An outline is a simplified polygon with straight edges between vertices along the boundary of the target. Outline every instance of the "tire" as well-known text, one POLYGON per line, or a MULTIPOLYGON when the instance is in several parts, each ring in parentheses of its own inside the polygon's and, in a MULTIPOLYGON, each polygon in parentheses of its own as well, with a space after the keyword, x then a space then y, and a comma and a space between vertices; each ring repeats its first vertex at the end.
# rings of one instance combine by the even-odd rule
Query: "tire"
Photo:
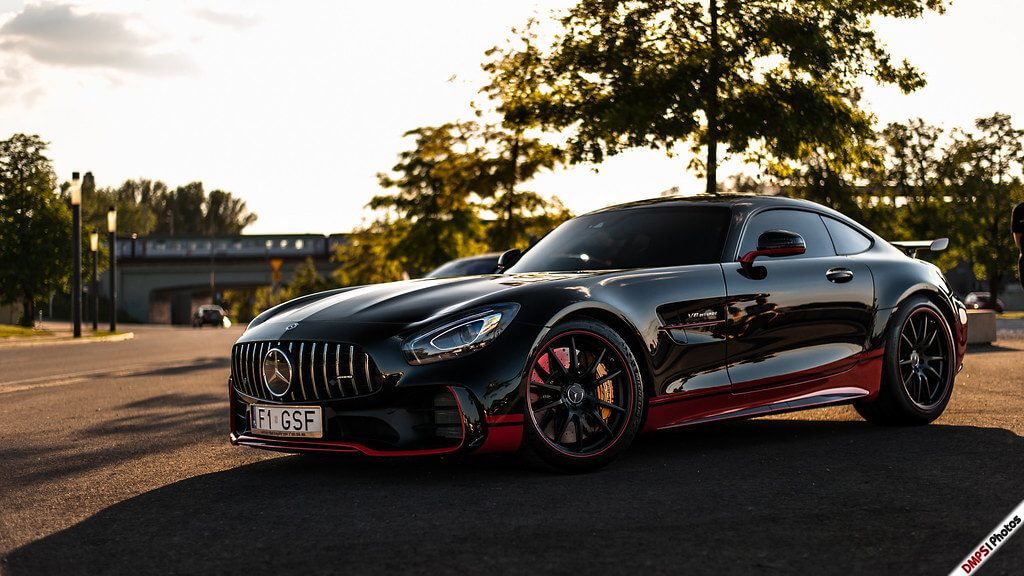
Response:
POLYGON ((951 329, 941 310, 931 301, 921 296, 914 296, 900 305, 887 330, 883 370, 879 393, 875 400, 855 403, 856 411, 869 422, 886 425, 921 425, 930 423, 942 414, 950 399, 955 377, 955 350, 951 329))
POLYGON ((562 472, 583 472, 606 466, 632 443, 640 428, 646 404, 642 374, 635 356, 621 336, 605 324, 592 320, 574 320, 555 325, 530 360, 524 382, 524 430, 523 453, 528 461, 562 472))

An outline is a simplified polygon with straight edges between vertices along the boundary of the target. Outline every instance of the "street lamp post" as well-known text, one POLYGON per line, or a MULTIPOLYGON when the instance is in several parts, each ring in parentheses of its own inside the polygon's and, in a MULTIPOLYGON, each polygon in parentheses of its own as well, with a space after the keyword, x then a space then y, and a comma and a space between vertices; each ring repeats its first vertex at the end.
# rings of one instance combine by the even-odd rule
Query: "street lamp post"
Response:
POLYGON ((92 258, 92 278, 90 290, 93 302, 92 317, 92 330, 95 332, 98 328, 99 306, 98 281, 97 277, 98 269, 98 263, 99 233, 94 230, 90 233, 90 247, 92 258))
POLYGON ((78 172, 74 172, 72 178, 70 189, 73 228, 72 232, 73 254, 72 287, 72 311, 73 337, 77 338, 81 337, 82 307, 81 303, 82 287, 81 262, 82 253, 81 238, 81 183, 78 172))
POLYGON ((116 329, 117 305, 117 278, 116 255, 116 224, 117 217, 115 208, 111 206, 108 211, 107 216, 107 220, 109 236, 109 253, 110 263, 109 267, 110 281, 110 331, 115 333, 116 329))

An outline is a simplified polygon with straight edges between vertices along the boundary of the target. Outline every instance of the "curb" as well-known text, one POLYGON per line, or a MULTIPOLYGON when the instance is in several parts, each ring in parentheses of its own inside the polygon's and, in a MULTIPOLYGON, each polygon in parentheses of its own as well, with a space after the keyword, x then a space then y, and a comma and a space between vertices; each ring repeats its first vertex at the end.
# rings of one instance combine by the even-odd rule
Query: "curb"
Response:
POLYGON ((106 342, 114 342, 125 341, 134 339, 134 332, 126 332, 126 333, 94 337, 84 337, 80 338, 68 337, 40 337, 23 341, 0 341, 0 349, 30 347, 63 344, 80 344, 106 342))

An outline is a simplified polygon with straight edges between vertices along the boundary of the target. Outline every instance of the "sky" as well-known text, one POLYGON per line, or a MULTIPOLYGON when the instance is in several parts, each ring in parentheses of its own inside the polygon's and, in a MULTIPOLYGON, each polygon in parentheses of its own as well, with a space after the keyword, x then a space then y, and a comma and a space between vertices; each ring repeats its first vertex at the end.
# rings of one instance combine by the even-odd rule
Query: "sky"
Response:
MULTIPOLYGON (((481 100, 483 51, 507 38, 511 27, 572 4, 572 0, 409 0, 270 2, 213 2, 110 0, 77 3, 0 0, 0 139, 18 132, 38 134, 51 144, 49 153, 62 180, 75 171, 93 171, 99 186, 115 186, 127 178, 155 178, 174 186, 200 179, 208 191, 220 188, 242 197, 259 218, 247 233, 347 232, 370 216, 364 204, 380 191, 375 174, 389 169, 410 143, 401 136, 407 129, 471 117, 469 102, 481 100)), ((918 117, 945 127, 970 126, 974 119, 997 111, 1009 113, 1024 125, 1024 81, 1016 62, 1024 50, 1024 3, 1016 0, 957 0, 944 15, 931 15, 916 21, 878 21, 874 25, 895 56, 907 58, 925 72, 929 86, 908 96, 894 88, 866 86, 866 104, 882 124, 918 117)), ((655 195, 673 186, 685 193, 703 191, 703 183, 686 172, 687 154, 671 157, 654 150, 634 150, 609 159, 599 166, 580 165, 542 175, 525 187, 560 199, 576 213, 655 195)), ((733 162, 719 169, 724 176, 744 168, 733 162)))

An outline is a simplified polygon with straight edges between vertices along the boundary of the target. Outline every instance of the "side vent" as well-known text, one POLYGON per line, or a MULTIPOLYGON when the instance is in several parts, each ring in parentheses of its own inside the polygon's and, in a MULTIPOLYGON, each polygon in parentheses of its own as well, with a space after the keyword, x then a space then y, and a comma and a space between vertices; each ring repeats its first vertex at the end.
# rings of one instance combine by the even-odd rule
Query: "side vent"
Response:
POLYGON ((462 436, 462 431, 461 414, 456 400, 453 394, 447 390, 439 391, 434 397, 433 404, 434 429, 437 437, 445 439, 460 439, 462 436))

